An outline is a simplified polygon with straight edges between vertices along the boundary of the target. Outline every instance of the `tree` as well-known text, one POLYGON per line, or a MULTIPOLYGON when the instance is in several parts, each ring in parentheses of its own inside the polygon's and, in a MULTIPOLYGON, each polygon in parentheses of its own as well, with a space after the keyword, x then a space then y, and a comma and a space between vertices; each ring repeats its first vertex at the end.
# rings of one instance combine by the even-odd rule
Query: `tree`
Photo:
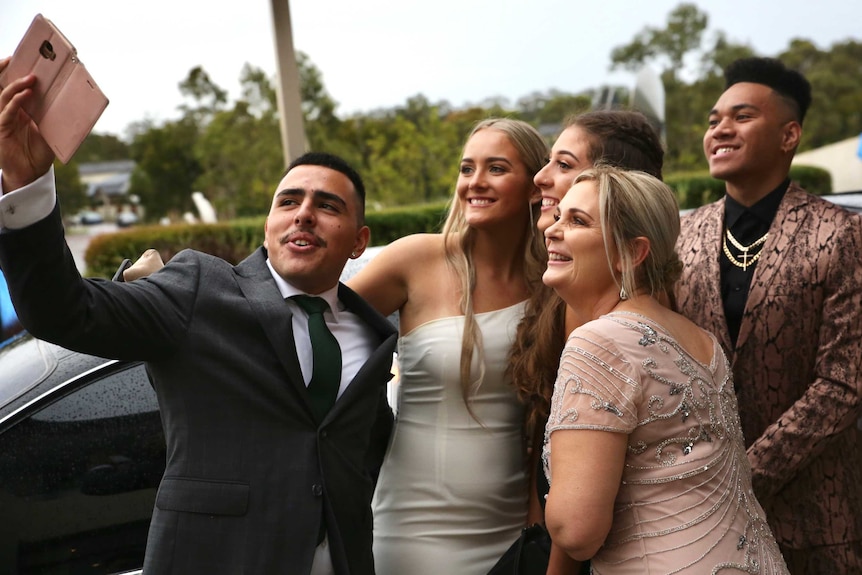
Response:
POLYGON ((786 50, 778 56, 786 64, 804 74, 812 85, 812 104, 803 126, 803 134, 800 150, 810 149, 833 143, 862 133, 862 43, 854 41, 837 42, 827 51, 819 50, 810 40, 794 39, 786 50))
POLYGON ((195 121, 188 118, 166 123, 160 127, 152 126, 136 136, 131 146, 131 157, 137 163, 131 178, 129 193, 138 195, 149 217, 156 218, 167 215, 177 216, 192 209, 191 194, 194 182, 201 172, 201 167, 194 153, 194 147, 198 137, 198 127, 195 121))
POLYGON ((572 94, 553 89, 546 92, 534 92, 519 99, 516 104, 519 115, 523 120, 538 126, 562 126, 566 119, 573 115, 589 110, 591 105, 592 95, 588 93, 572 94))
POLYGON ((268 210, 272 197, 273 184, 284 170, 275 90, 274 85, 261 69, 245 64, 240 77, 242 96, 230 110, 223 110, 214 114, 195 144, 194 152, 202 171, 194 183, 195 189, 202 192, 212 202, 220 217, 225 218, 260 215, 268 210))
POLYGON ((665 59, 667 63, 663 68, 674 80, 683 68, 685 56, 700 47, 702 35, 708 24, 708 15, 702 12, 694 4, 682 3, 669 14, 667 26, 663 29, 647 27, 629 44, 615 48, 611 53, 612 69, 620 67, 629 70, 635 70, 650 61, 665 59))
POLYGON ((460 143, 453 124, 446 122, 441 113, 438 105, 430 103, 424 96, 419 95, 409 98, 406 105, 374 118, 365 118, 353 124, 360 129, 356 139, 362 141, 362 170, 368 182, 369 198, 381 205, 399 205, 424 202, 448 197, 456 172, 460 143))
POLYGON ((209 118, 224 107, 227 101, 227 92, 214 83, 201 66, 192 69, 184 80, 180 82, 179 88, 182 95, 192 100, 192 104, 182 104, 178 107, 183 113, 184 118, 191 118, 200 126, 205 125, 209 118))
POLYGON ((118 160, 125 160, 129 158, 129 145, 117 137, 111 134, 102 134, 91 133, 85 139, 75 155, 75 161, 81 163, 113 161, 118 160))
POLYGON ((88 199, 86 193, 86 187, 81 180, 79 175, 77 158, 65 165, 58 161, 54 162, 56 189, 59 203, 65 216, 69 216, 88 206, 88 199))

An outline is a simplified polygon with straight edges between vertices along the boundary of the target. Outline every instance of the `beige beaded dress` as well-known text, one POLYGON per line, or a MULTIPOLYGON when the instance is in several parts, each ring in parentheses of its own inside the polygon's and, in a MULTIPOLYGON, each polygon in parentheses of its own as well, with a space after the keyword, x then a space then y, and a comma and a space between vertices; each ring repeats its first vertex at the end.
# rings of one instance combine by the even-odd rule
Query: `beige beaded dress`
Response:
POLYGON ((605 543, 592 560, 593 574, 703 574, 718 573, 787 574, 787 570, 761 507, 752 493, 749 463, 746 456, 729 365, 715 337, 713 357, 709 366, 696 360, 662 328, 643 315, 615 311, 574 330, 563 353, 547 425, 543 460, 549 477, 550 435, 560 429, 592 429, 628 434, 629 440, 622 480, 614 506, 614 520, 605 543))

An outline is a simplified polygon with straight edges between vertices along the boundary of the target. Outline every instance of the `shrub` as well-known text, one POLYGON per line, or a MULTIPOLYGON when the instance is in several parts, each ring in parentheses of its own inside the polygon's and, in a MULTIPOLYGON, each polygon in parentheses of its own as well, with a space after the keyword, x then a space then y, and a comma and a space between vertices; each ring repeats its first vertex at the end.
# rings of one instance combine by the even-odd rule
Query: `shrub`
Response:
MULTIPOLYGON (((88 246, 85 256, 88 275, 111 278, 125 257, 135 261, 146 249, 154 248, 159 252, 163 260, 167 261, 180 251, 187 248, 194 249, 220 257, 234 264, 238 263, 263 243, 265 217, 260 217, 215 224, 178 224, 167 226, 144 226, 95 237, 88 246)), ((385 245, 402 236, 414 233, 439 231, 445 216, 447 205, 443 203, 389 209, 377 212, 369 212, 366 216, 366 222, 372 230, 371 245, 385 245)))
MULTIPOLYGON (((724 182, 711 177, 707 171, 673 174, 666 177, 665 182, 675 191, 680 209, 696 208, 719 199, 725 194, 725 186, 724 182)), ((790 178, 798 183, 810 193, 818 195, 831 193, 832 187, 830 174, 827 170, 813 166, 795 165, 790 168, 790 178)))

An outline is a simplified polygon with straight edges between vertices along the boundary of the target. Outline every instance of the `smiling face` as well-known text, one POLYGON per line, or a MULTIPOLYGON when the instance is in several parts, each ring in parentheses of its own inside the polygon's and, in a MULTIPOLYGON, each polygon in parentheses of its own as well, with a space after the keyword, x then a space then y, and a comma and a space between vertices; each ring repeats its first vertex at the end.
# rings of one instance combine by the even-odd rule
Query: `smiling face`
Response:
POLYGON ((542 233, 554 223, 554 217, 558 205, 568 191, 577 175, 593 165, 589 154, 590 148, 590 141, 587 132, 577 125, 572 125, 564 130, 557 139, 552 149, 548 163, 534 176, 535 185, 541 190, 542 206, 537 225, 538 232, 542 233))
POLYGON ((734 84, 723 93, 710 113, 708 126, 703 141, 704 152, 708 162, 711 176, 728 182, 728 193, 738 189, 745 191, 765 187, 768 193, 786 177, 801 131, 799 124, 793 120, 793 112, 770 87, 760 84, 743 82, 734 84))
POLYGON ((278 274, 295 287, 309 294, 317 294, 334 287, 348 258, 361 255, 367 245, 370 235, 369 228, 360 224, 360 200, 350 180, 338 171, 317 165, 300 165, 290 170, 278 185, 265 226, 265 246, 271 263, 278 274))
POLYGON ((525 222, 530 216, 530 203, 538 200, 538 191, 533 184, 532 179, 516 148, 502 131, 486 128, 473 134, 465 145, 456 187, 456 191, 467 224, 475 228, 525 222))
POLYGON ((576 183, 566 194, 557 208, 557 221, 546 230, 545 235, 549 258, 546 271, 543 276, 543 283, 552 288, 569 304, 589 305, 620 291, 610 269, 600 222, 599 195, 595 180, 587 180, 576 183))

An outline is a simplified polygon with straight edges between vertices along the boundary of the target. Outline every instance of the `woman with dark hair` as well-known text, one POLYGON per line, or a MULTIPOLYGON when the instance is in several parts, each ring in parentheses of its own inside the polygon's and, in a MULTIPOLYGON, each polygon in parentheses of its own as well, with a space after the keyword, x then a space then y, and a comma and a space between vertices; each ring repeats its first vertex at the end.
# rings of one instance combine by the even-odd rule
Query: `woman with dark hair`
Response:
MULTIPOLYGON (((659 137, 645 116, 637 112, 614 110, 588 112, 572 117, 554 144, 549 160, 533 179, 542 194, 542 210, 537 223, 538 233, 542 234, 553 222, 554 211, 578 174, 599 162, 623 168, 643 171, 661 179, 664 152, 659 137)), ((539 430, 533 433, 535 440, 540 441, 547 414, 560 356, 567 336, 576 326, 564 303, 548 286, 541 285, 531 294, 512 349, 510 364, 511 373, 520 397, 528 406, 528 430, 539 430)), ((536 500, 530 516, 536 521, 542 516, 536 500)), ((539 495, 548 493, 546 488, 539 495)))

